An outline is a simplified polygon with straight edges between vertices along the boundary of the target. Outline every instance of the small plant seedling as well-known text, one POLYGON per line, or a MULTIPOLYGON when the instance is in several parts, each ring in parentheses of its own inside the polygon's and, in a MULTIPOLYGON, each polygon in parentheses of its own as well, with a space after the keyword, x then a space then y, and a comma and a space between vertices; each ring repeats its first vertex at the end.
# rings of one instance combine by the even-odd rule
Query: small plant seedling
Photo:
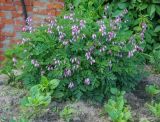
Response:
POLYGON ((59 108, 56 106, 52 108, 52 112, 59 113, 59 108))
POLYGON ((24 112, 24 117, 25 115, 27 119, 28 119, 39 114, 42 110, 43 107, 43 109, 49 105, 51 101, 51 97, 49 93, 44 95, 44 94, 41 93, 37 85, 35 86, 34 86, 30 89, 29 94, 29 96, 25 97, 21 100, 21 105, 22 109, 24 112), (32 112, 27 112, 31 110, 32 110, 32 112))
POLYGON ((160 118, 160 103, 154 103, 150 104, 146 104, 147 108, 158 118, 160 118))
POLYGON ((42 112, 43 109, 44 111, 49 104, 50 104, 51 100, 51 93, 52 95, 55 91, 55 90, 58 86, 60 81, 56 79, 55 79, 48 81, 48 79, 46 77, 42 76, 41 81, 41 83, 32 87, 31 88, 29 92, 29 95, 23 98, 21 102, 22 110, 26 113, 24 114, 28 117, 25 118, 29 118, 33 116, 37 115, 42 112), (32 112, 28 112, 31 108, 32 112))
POLYGON ((75 108, 74 110, 73 108, 69 106, 65 106, 63 110, 60 112, 60 116, 64 121, 69 122, 70 122, 71 118, 72 119, 75 112, 75 108))
POLYGON ((128 119, 129 121, 132 117, 131 116, 131 112, 130 112, 128 107, 126 106, 125 105, 124 92, 120 92, 120 91, 114 88, 115 89, 111 89, 111 93, 115 95, 116 96, 111 97, 108 101, 109 102, 105 104, 104 107, 106 114, 107 112, 113 122, 128 122, 128 119))
POLYGON ((152 99, 153 97, 154 96, 160 93, 160 89, 157 85, 153 84, 155 85, 148 85, 145 87, 145 91, 151 96, 152 99))

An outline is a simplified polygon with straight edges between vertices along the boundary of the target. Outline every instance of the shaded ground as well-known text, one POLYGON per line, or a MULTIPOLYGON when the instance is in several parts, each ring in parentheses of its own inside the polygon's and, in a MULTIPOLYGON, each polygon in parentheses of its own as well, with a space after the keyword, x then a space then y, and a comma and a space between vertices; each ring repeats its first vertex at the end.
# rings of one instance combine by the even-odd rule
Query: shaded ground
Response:
POLYGON ((102 117, 100 116, 101 112, 101 108, 97 106, 90 105, 89 103, 85 103, 81 101, 73 103, 66 103, 68 102, 62 103, 56 103, 52 102, 52 103, 49 108, 50 108, 50 111, 49 111, 44 115, 39 118, 38 119, 37 117, 35 122, 65 122, 60 118, 59 117, 58 113, 53 112, 52 110, 53 110, 55 106, 58 106, 58 108, 56 108, 61 110, 65 105, 69 105, 76 110, 76 114, 75 112, 73 119, 70 121, 75 122, 110 122, 107 117, 102 117))
MULTIPOLYGON (((147 108, 146 105, 146 103, 150 103, 151 102, 151 98, 150 97, 145 91, 145 89, 146 85, 153 84, 155 84, 159 86, 160 88, 160 74, 153 74, 153 71, 152 74, 148 75, 150 76, 144 79, 138 84, 136 88, 133 92, 129 93, 126 94, 126 98, 128 103, 131 107, 132 113, 133 119, 134 117, 134 122, 139 122, 141 118, 148 118, 146 119, 150 121, 148 122, 160 122, 160 120, 157 120, 150 112, 147 108)), ((150 71, 151 70, 149 67, 146 69, 150 71)))
POLYGON ((19 116, 19 101, 21 97, 22 99, 23 95, 24 97, 25 91, 14 88, 9 86, 1 85, 0 86, 0 122, 6 122, 11 119, 17 116, 18 114, 19 116))
MULTIPOLYGON (((73 103, 69 103, 65 102, 65 103, 52 102, 50 106, 49 107, 48 112, 43 115, 44 116, 38 117, 36 118, 35 122, 62 122, 64 121, 60 119, 58 112, 55 112, 55 105, 57 110, 61 110, 64 106, 69 104, 76 110, 77 110, 73 118, 72 122, 110 122, 108 118, 102 117, 100 116, 101 112, 101 107, 99 106, 94 105, 94 106, 89 103, 88 103, 80 101, 78 102, 73 103)), ((126 97, 128 103, 131 107, 133 119, 134 119, 133 122, 138 122, 142 118, 146 118, 151 122, 158 122, 153 115, 149 112, 145 106, 145 103, 150 101, 150 97, 146 94, 144 89, 147 84, 152 84, 154 83, 160 86, 160 75, 153 75, 155 74, 151 75, 147 78, 142 81, 133 92, 129 93, 127 93, 125 97, 126 97)), ((6 80, 5 79, 4 77, 0 76, 0 122, 6 122, 10 119, 19 116, 19 100, 25 95, 25 91, 8 86, 5 86, 2 81, 6 80)))

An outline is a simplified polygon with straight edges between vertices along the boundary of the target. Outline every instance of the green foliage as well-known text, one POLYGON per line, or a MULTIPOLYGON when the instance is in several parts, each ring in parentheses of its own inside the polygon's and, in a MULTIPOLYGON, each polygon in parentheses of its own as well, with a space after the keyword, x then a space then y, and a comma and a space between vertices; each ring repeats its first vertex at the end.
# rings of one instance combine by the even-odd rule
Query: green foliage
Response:
POLYGON ((29 96, 25 97, 21 100, 22 111, 23 117, 24 115, 27 119, 31 119, 33 116, 33 118, 41 113, 43 112, 41 111, 44 111, 51 101, 51 97, 49 93, 44 95, 45 94, 42 94, 37 86, 33 86, 30 90, 29 92, 29 96))
MULTIPOLYGON (((145 43, 141 38, 140 34, 143 29, 141 25, 146 21, 140 20, 137 26, 140 30, 134 30, 130 29, 132 24, 128 20, 127 10, 123 10, 118 17, 114 17, 110 15, 100 21, 96 21, 91 18, 82 15, 75 11, 72 13, 66 12, 63 16, 58 17, 54 20, 50 19, 50 23, 44 25, 34 29, 30 32, 23 33, 24 38, 20 44, 15 47, 12 54, 17 60, 15 67, 23 70, 23 74, 19 77, 25 86, 31 86, 36 84, 40 81, 40 77, 44 75, 49 79, 55 78, 60 80, 58 88, 59 91, 53 92, 58 95, 54 96, 63 96, 63 98, 89 98, 99 100, 97 101, 102 101, 104 97, 108 94, 108 90, 112 87, 118 87, 122 89, 129 90, 135 87, 136 84, 141 80, 143 73, 141 69, 144 68, 136 68, 142 66, 141 63, 143 59, 141 55, 141 51, 143 50, 145 43), (24 50, 20 52, 20 50, 24 50), (16 49, 18 52, 17 54, 16 49)), ((44 91, 48 85, 44 78, 44 84, 42 88, 44 91)), ((50 82, 48 86, 52 86, 50 82)))
POLYGON ((148 19, 147 21, 149 30, 146 32, 145 37, 146 42, 145 52, 150 53, 151 53, 153 49, 154 49, 160 44, 159 39, 160 41, 160 18, 159 20, 160 12, 160 2, 157 0, 128 0, 130 1, 124 0, 98 0, 100 1, 94 0, 66 0, 66 9, 69 9, 69 6, 72 4, 76 10, 81 12, 81 14, 85 14, 86 16, 91 17, 95 20, 100 19, 104 17, 103 14, 104 13, 113 14, 111 15, 116 16, 121 13, 123 9, 128 9, 130 17, 127 19, 132 20, 132 27, 130 28, 138 29, 138 27, 136 27, 138 23, 137 22, 142 15, 147 17, 148 19), (103 8, 107 8, 105 10, 105 12, 103 8))
POLYGON ((128 107, 125 105, 126 101, 125 102, 124 96, 125 92, 121 91, 123 92, 121 92, 115 88, 113 88, 112 87, 111 92, 114 96, 112 96, 104 106, 105 112, 108 113, 109 116, 113 122, 129 122, 127 121, 131 119, 131 112, 130 112, 128 107))
POLYGON ((145 88, 147 93, 151 95, 152 99, 151 104, 148 104, 147 102, 146 107, 158 118, 160 118, 160 103, 158 103, 154 102, 158 100, 154 100, 153 102, 153 96, 159 94, 160 92, 160 88, 158 86, 154 85, 148 85, 150 86, 146 86, 146 88, 145 88))
POLYGON ((13 72, 13 70, 12 72, 14 65, 13 67, 13 63, 11 59, 12 59, 13 54, 11 53, 10 55, 9 52, 13 52, 11 50, 7 50, 6 54, 5 52, 6 57, 8 57, 4 62, 3 61, 1 65, 3 66, 4 65, 6 66, 2 67, 1 66, 1 70, 0 73, 5 74, 9 77, 9 79, 7 83, 5 84, 10 84, 10 83, 15 81, 16 77, 13 72))
POLYGON ((148 108, 156 117, 160 118, 160 103, 154 103, 150 104, 146 104, 148 108))
POLYGON ((92 20, 96 20, 99 19, 103 17, 104 10, 104 6, 106 2, 106 0, 65 0, 66 10, 69 10, 73 7, 75 11, 77 11, 84 16, 84 12, 85 14, 85 16, 94 19, 92 20))
POLYGON ((69 106, 65 106, 63 110, 60 112, 60 116, 64 121, 69 122, 70 122, 71 118, 72 119, 75 112, 75 108, 74 110, 73 108, 69 106))
POLYGON ((147 85, 145 89, 148 94, 152 96, 156 95, 160 93, 160 88, 157 87, 159 86, 153 85, 147 85))
POLYGON ((41 80, 40 84, 37 85, 41 92, 46 93, 48 93, 52 95, 52 98, 59 98, 63 97, 64 94, 59 90, 55 88, 59 87, 58 86, 60 82, 58 79, 54 79, 49 81, 46 77, 42 76, 41 79, 41 80))
POLYGON ((116 13, 120 11, 125 8, 128 9, 130 15, 130 19, 133 19, 134 21, 132 27, 133 28, 137 29, 136 26, 139 19, 141 15, 145 16, 146 15, 148 19, 146 23, 148 23, 148 28, 149 28, 145 35, 146 38, 145 39, 146 43, 145 52, 149 53, 153 51, 152 50, 156 48, 160 43, 159 41, 160 37, 159 27, 160 23, 159 17, 160 13, 160 2, 151 1, 145 0, 129 0, 131 1, 123 0, 117 0, 113 1, 109 1, 109 2, 114 10, 115 12, 116 13))
POLYGON ((40 90, 37 86, 33 86, 30 90, 29 92, 29 96, 24 99, 23 98, 22 104, 26 106, 27 107, 31 107, 36 108, 42 106, 48 106, 51 101, 51 97, 49 93, 48 93, 44 95, 40 92, 40 90))
POLYGON ((150 62, 153 67, 155 71, 155 72, 160 73, 160 48, 159 50, 160 47, 154 50, 153 51, 150 55, 149 58, 150 62))
MULTIPOLYGON (((31 118, 33 116, 37 115, 42 112, 42 110, 46 108, 50 104, 51 100, 51 97, 52 93, 54 97, 54 94, 55 90, 58 86, 60 81, 56 79, 50 80, 52 81, 48 81, 48 79, 46 77, 42 76, 41 79, 41 83, 32 87, 31 88, 27 97, 24 97, 21 101, 22 108, 26 117, 27 118, 31 118), (31 112, 28 111, 32 110, 31 111, 31 112)), ((59 95, 58 97, 60 97, 59 95)))

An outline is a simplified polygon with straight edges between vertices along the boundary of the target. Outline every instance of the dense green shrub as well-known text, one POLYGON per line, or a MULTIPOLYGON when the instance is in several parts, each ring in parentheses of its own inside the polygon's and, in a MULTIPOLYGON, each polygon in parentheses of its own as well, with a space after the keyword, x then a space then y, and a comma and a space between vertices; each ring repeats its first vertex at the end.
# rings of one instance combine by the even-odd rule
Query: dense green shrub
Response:
POLYGON ((140 63, 142 59, 141 54, 145 45, 144 36, 147 26, 145 22, 141 21, 140 20, 138 26, 140 30, 134 30, 130 29, 131 21, 128 20, 129 15, 125 15, 129 12, 125 9, 114 17, 106 13, 106 17, 98 21, 96 21, 89 17, 83 16, 77 11, 65 14, 53 20, 49 16, 48 21, 50 22, 43 24, 37 28, 32 27, 32 22, 31 18, 27 18, 28 25, 24 29, 24 37, 21 43, 12 50, 7 53, 8 57, 13 57, 13 67, 19 68, 23 70, 23 74, 19 78, 27 86, 35 84, 40 80, 41 75, 45 75, 50 79, 60 79, 60 83, 58 87, 59 90, 64 93, 64 97, 67 98, 72 97, 81 98, 82 96, 89 97, 99 100, 102 100, 108 92, 109 88, 115 86, 126 90, 133 88, 141 78, 141 65, 140 63))
POLYGON ((88 17, 92 18, 94 20, 101 19, 103 17, 104 11, 104 5, 107 3, 106 0, 65 0, 65 6, 66 10, 71 10, 73 9, 78 11, 79 13, 84 15, 85 12, 85 16, 88 17))
POLYGON ((113 0, 115 1, 110 1, 112 8, 115 12, 116 13, 120 12, 121 11, 126 8, 129 10, 130 18, 134 20, 132 24, 132 28, 135 29, 139 29, 136 27, 139 17, 143 15, 143 16, 146 15, 148 19, 149 28, 146 32, 145 37, 146 37, 145 39, 146 43, 145 52, 150 53, 151 53, 153 49, 157 48, 157 45, 158 47, 160 43, 159 39, 160 41, 160 21, 159 17, 160 13, 160 1, 158 0, 129 0, 131 1, 123 0, 113 0))
POLYGON ((154 68, 155 72, 160 73, 160 48, 156 49, 154 49, 152 53, 151 54, 150 56, 149 54, 149 60, 151 64, 154 68))
POLYGON ((66 9, 69 9, 70 5, 72 4, 74 8, 78 10, 82 14, 84 14, 91 17, 95 20, 100 19, 103 17, 103 13, 105 12, 110 13, 114 16, 122 12, 124 8, 129 10, 129 19, 132 20, 132 24, 131 28, 136 30, 140 28, 137 27, 139 19, 139 18, 146 15, 148 23, 150 26, 145 35, 146 38, 145 39, 147 43, 146 42, 145 52, 150 53, 151 53, 153 49, 157 48, 158 45, 159 47, 160 41, 160 17, 159 19, 160 13, 160 1, 158 0, 98 0, 100 1, 94 0, 66 0, 66 9), (105 7, 109 9, 109 11, 107 11, 103 9, 105 7), (112 11, 112 12, 110 11, 111 9, 112 11), (113 15, 112 13, 113 11, 113 15))

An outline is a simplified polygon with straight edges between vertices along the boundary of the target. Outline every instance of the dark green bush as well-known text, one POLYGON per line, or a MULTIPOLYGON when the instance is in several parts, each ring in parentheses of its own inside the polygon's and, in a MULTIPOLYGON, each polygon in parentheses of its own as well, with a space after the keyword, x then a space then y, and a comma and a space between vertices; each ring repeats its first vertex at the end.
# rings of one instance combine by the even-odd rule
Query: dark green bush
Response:
POLYGON ((66 9, 69 9, 71 4, 73 5, 75 9, 77 9, 81 13, 91 17, 95 20, 101 19, 103 17, 103 13, 106 12, 103 8, 106 6, 107 9, 107 7, 113 11, 107 11, 107 13, 109 13, 113 15, 114 16, 122 12, 124 8, 125 9, 128 9, 129 13, 129 19, 135 21, 132 21, 132 25, 131 28, 134 29, 139 29, 137 27, 139 19, 140 18, 145 15, 148 19, 149 29, 147 31, 145 35, 146 44, 145 51, 147 53, 151 53, 153 49, 157 48, 158 45, 159 47, 160 41, 160 17, 159 19, 160 13, 160 1, 158 0, 97 0, 66 0, 66 9))
POLYGON ((144 34, 147 25, 144 22, 140 21, 139 26, 139 30, 131 30, 130 27, 131 23, 128 19, 127 10, 125 9, 118 15, 115 18, 108 14, 106 15, 107 17, 99 21, 95 21, 91 18, 87 18, 75 11, 75 13, 67 13, 53 20, 49 17, 49 23, 44 24, 35 29, 31 25, 31 17, 27 21, 29 26, 27 26, 22 30, 26 31, 23 38, 21 43, 8 53, 8 57, 13 56, 13 67, 20 68, 23 72, 19 79, 21 79, 25 85, 30 86, 38 83, 35 81, 40 81, 41 75, 45 75, 50 79, 60 79, 60 83, 58 89, 65 94, 64 96, 65 98, 76 97, 74 98, 88 97, 96 99, 100 101, 106 96, 110 87, 118 87, 124 89, 129 89, 133 88, 138 82, 141 78, 141 55, 145 43, 142 34, 144 34))

